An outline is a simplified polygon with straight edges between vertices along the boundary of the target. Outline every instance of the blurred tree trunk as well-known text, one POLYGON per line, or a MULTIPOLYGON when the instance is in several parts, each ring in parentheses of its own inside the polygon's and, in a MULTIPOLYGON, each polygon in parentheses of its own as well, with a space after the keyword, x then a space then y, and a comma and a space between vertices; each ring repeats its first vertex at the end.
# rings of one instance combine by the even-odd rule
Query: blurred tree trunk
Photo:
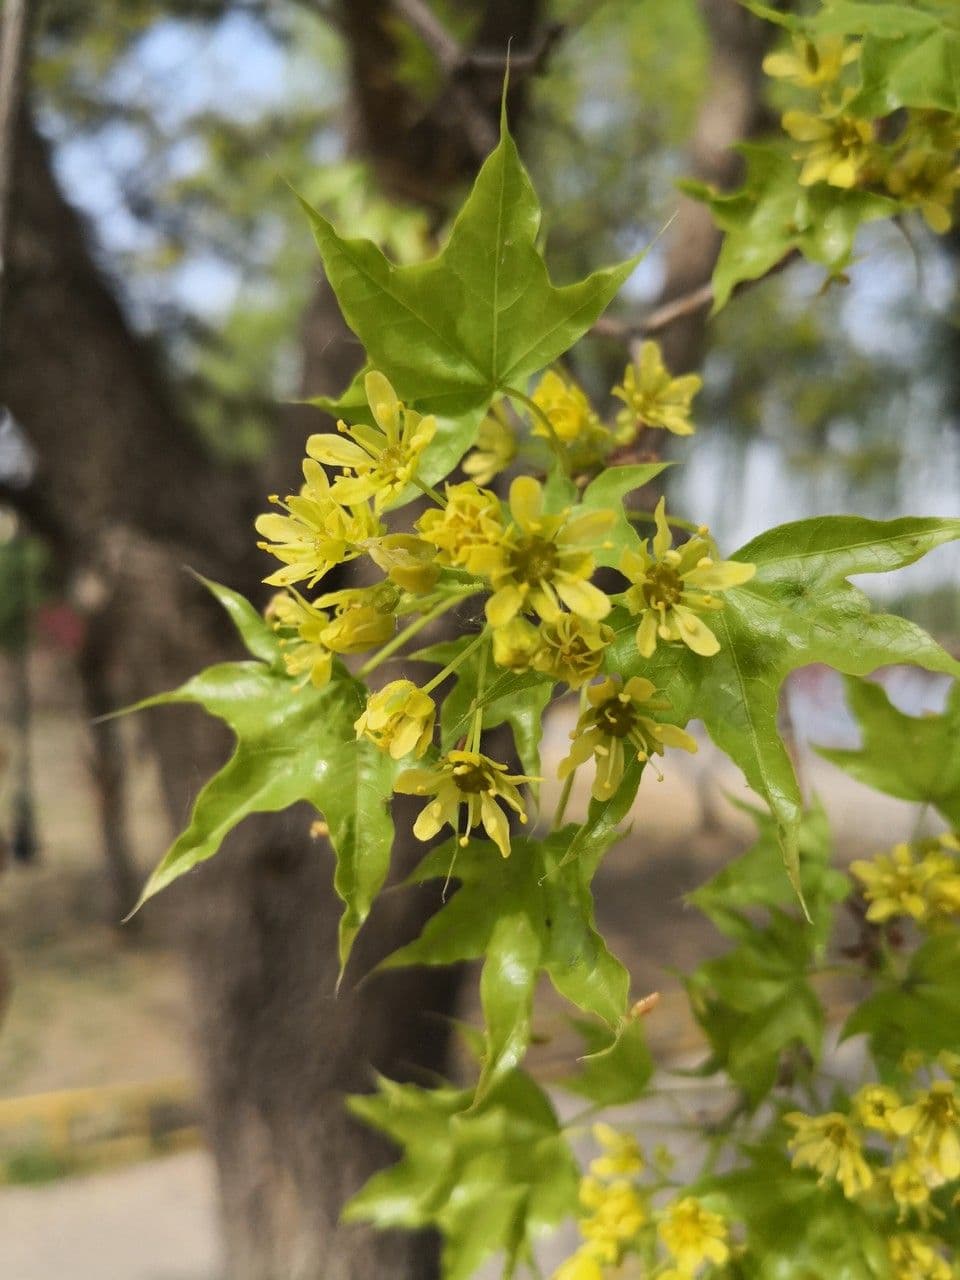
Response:
MULTIPOLYGON (((383 1142, 348 1118, 342 1096, 370 1087, 373 1068, 400 1078, 429 1078, 446 1067, 447 1021, 456 993, 456 974, 421 970, 382 976, 335 998, 337 905, 331 889, 332 859, 326 844, 309 840, 310 813, 303 808, 248 821, 226 841, 219 857, 170 891, 156 909, 175 918, 191 975, 207 1122, 220 1185, 228 1274, 232 1280, 427 1280, 436 1273, 436 1242, 430 1237, 394 1237, 337 1225, 341 1203, 385 1160, 383 1142)), ((19 132, 8 286, 7 343, 0 372, 0 392, 41 454, 41 475, 21 505, 48 535, 64 578, 82 579, 95 616, 87 662, 89 697, 121 703, 176 684, 237 647, 217 608, 181 567, 186 564, 259 597, 251 521, 269 487, 259 475, 211 462, 172 400, 154 353, 134 335, 92 260, 82 224, 56 187, 47 150, 26 117, 19 132)), ((391 82, 392 52, 382 1, 344 3, 355 81, 354 146, 371 154, 393 190, 430 192, 431 207, 477 167, 444 97, 424 114, 397 97, 391 82)), ((223 730, 194 711, 156 710, 145 723, 173 823, 182 826, 198 786, 222 763, 229 746, 223 730)), ((305 362, 310 391, 337 391, 347 382, 360 353, 345 333, 329 291, 321 288, 305 327, 305 362)), ((358 948, 359 973, 416 931, 434 903, 426 894, 393 896, 376 911, 358 948)), ((490 49, 503 52, 510 35, 521 41, 533 32, 538 3, 491 4, 480 30, 490 49)), ((273 486, 295 484, 305 425, 302 414, 292 413, 268 466, 273 486)), ((475 93, 495 123, 498 95, 475 93)), ((400 866, 417 851, 399 849, 400 866)))
MULTIPOLYGON (((772 122, 764 105, 762 59, 778 31, 771 23, 758 19, 733 0, 699 0, 710 43, 709 86, 700 106, 685 171, 691 176, 726 190, 735 186, 742 176, 742 162, 733 145, 759 133, 772 122)), ((667 241, 666 276, 660 300, 666 303, 691 292, 710 280, 722 239, 706 205, 683 195, 667 241)), ((677 372, 698 368, 703 359, 708 308, 703 308, 673 323, 663 334, 662 343, 669 366, 677 372)), ((788 8, 790 4, 774 3, 773 7, 788 8)))

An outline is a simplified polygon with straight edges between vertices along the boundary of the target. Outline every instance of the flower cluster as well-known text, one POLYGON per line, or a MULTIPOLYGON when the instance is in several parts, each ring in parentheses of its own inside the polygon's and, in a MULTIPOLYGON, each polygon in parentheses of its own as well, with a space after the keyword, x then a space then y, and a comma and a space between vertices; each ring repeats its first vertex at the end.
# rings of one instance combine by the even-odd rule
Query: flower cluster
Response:
POLYGON ((890 852, 876 855, 873 859, 853 861, 850 871, 863 887, 863 894, 868 904, 866 918, 873 923, 882 924, 896 918, 908 917, 923 927, 933 927, 960 916, 960 838, 954 833, 945 833, 937 838, 918 842, 897 844, 890 852))
POLYGON ((806 186, 822 181, 841 189, 862 188, 889 195, 908 207, 918 208, 933 231, 944 235, 952 226, 955 195, 960 186, 960 118, 944 111, 910 109, 879 121, 863 118, 850 111, 856 91, 845 79, 845 68, 856 68, 860 55, 860 43, 834 36, 812 37, 793 35, 793 50, 769 54, 762 64, 767 74, 819 95, 817 110, 788 110, 782 117, 783 130, 801 146, 794 155, 801 163, 799 182, 806 186))
MULTIPOLYGON (((783 1117, 794 1132, 788 1143, 794 1167, 814 1170, 822 1183, 836 1182, 849 1200, 869 1196, 874 1205, 889 1204, 899 1226, 923 1230, 940 1214, 931 1201, 932 1193, 960 1180, 960 1100, 956 1080, 929 1072, 925 1082, 913 1083, 904 1092, 882 1084, 866 1084, 850 1099, 848 1109, 812 1116, 795 1111, 783 1117)), ((906 1234, 897 1236, 895 1274, 909 1276, 910 1249, 919 1238, 906 1234)), ((955 1073, 957 1065, 949 1055, 940 1055, 940 1066, 955 1073)))
MULTIPOLYGON (((570 753, 559 768, 563 780, 591 758, 596 763, 593 796, 607 799, 618 787, 629 757, 646 761, 673 745, 692 752, 697 744, 682 729, 657 718, 667 705, 646 678, 600 677, 616 633, 606 620, 617 602, 636 618, 638 652, 648 658, 658 643, 685 645, 703 657, 717 653, 720 644, 702 617, 723 608, 722 592, 749 579, 753 566, 717 560, 705 528, 675 549, 663 502, 657 507, 652 548, 644 541, 622 558, 628 589, 613 597, 595 581, 599 551, 611 552, 615 512, 557 498, 528 473, 514 477, 505 503, 485 483, 516 460, 519 444, 503 403, 495 403, 463 468, 471 478, 435 490, 420 472, 437 423, 403 404, 384 375, 373 370, 364 379, 370 419, 309 437, 300 494, 272 499, 279 510, 258 517, 259 545, 282 564, 265 580, 286 590, 271 601, 266 614, 279 637, 287 670, 321 688, 332 678, 335 658, 381 649, 360 668, 365 676, 434 618, 470 596, 483 596, 484 628, 423 688, 408 679, 395 680, 370 695, 355 723, 356 734, 399 761, 412 755, 423 763, 399 776, 396 791, 430 797, 415 824, 415 834, 426 841, 449 825, 463 842, 480 825, 505 856, 510 853, 509 811, 526 821, 520 787, 533 780, 482 754, 482 687, 462 718, 464 732, 432 750, 438 711, 430 692, 476 653, 472 674, 481 684, 489 665, 516 673, 535 673, 582 693, 583 705, 570 753), (363 555, 386 576, 376 585, 307 597, 301 592, 315 587, 333 568, 363 555), (387 528, 385 515, 424 493, 430 503, 405 532, 387 528)), ((566 471, 582 466, 596 470, 614 448, 631 443, 648 427, 689 435, 692 400, 701 383, 695 376, 672 378, 655 343, 647 341, 613 393, 624 403, 613 425, 605 424, 575 380, 555 369, 545 373, 525 403, 533 442, 561 450, 566 471)))
MULTIPOLYGON (((665 365, 659 344, 649 339, 642 344, 637 361, 626 368, 621 383, 614 387, 612 395, 624 403, 611 422, 604 420, 583 389, 566 371, 550 369, 541 377, 528 401, 527 425, 535 452, 545 443, 555 450, 562 450, 570 472, 588 471, 603 463, 614 451, 630 447, 646 429, 664 430, 683 437, 693 434, 692 401, 702 385, 701 377, 691 374, 674 377, 665 365)), ((466 458, 462 470, 479 485, 487 485, 520 456, 521 444, 515 427, 499 402, 481 425, 474 451, 466 458)))
POLYGON ((607 1267, 618 1267, 629 1254, 640 1254, 647 1259, 661 1256, 653 1274, 660 1280, 690 1280, 705 1273, 703 1269, 724 1265, 730 1257, 729 1226, 720 1214, 710 1211, 698 1198, 689 1195, 668 1201, 661 1209, 653 1208, 652 1197, 666 1186, 664 1165, 656 1160, 651 1170, 634 1138, 605 1124, 596 1124, 592 1134, 604 1153, 592 1161, 580 1184, 580 1202, 584 1211, 578 1223, 583 1243, 555 1272, 552 1280, 601 1280, 607 1267))
POLYGON ((722 609, 724 604, 719 594, 732 587, 741 585, 754 577, 755 565, 715 559, 707 528, 703 526, 678 549, 673 548, 673 538, 665 509, 665 500, 661 499, 655 511, 656 532, 651 544, 646 540, 638 551, 628 550, 621 559, 621 570, 632 584, 624 596, 630 611, 640 619, 636 640, 640 656, 651 657, 660 639, 669 643, 682 643, 701 656, 713 656, 721 649, 717 637, 700 615, 722 609))

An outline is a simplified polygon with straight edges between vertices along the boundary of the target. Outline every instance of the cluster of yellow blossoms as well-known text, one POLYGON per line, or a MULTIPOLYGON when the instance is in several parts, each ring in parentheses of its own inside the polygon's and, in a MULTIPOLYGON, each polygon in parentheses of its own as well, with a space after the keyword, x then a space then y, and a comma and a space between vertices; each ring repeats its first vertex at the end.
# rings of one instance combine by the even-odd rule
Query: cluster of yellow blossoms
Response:
POLYGON ((804 186, 823 181, 842 189, 859 188, 888 194, 906 205, 918 207, 932 230, 942 235, 951 229, 955 196, 960 184, 960 118, 947 112, 912 109, 879 122, 858 116, 847 110, 856 91, 843 80, 845 68, 857 64, 861 46, 837 36, 812 38, 795 34, 792 50, 768 55, 763 65, 767 74, 819 95, 817 111, 787 110, 782 119, 783 128, 800 146, 795 157, 802 162, 800 181, 804 186))
MULTIPOLYGON (((518 673, 536 672, 583 693, 583 712, 560 777, 566 777, 592 757, 597 763, 593 794, 602 799, 615 793, 630 753, 643 761, 671 746, 696 750, 691 736, 655 717, 668 707, 647 679, 610 677, 593 686, 615 634, 605 621, 617 599, 637 621, 636 640, 640 656, 651 657, 658 643, 685 645, 703 657, 717 653, 720 642, 703 617, 723 608, 721 593, 750 579, 754 566, 717 560, 705 527, 675 549, 663 499, 656 508, 654 537, 625 552, 619 566, 627 588, 615 599, 594 582, 599 549, 609 550, 615 512, 573 505, 558 507, 539 480, 521 473, 512 480, 506 504, 485 483, 517 458, 518 442, 503 405, 496 405, 463 469, 472 478, 436 490, 420 475, 425 452, 437 432, 437 422, 403 405, 384 375, 371 371, 364 380, 371 421, 309 437, 300 493, 271 499, 276 509, 257 518, 260 546, 281 562, 265 581, 282 589, 267 608, 289 672, 321 689, 331 678, 337 656, 376 652, 359 670, 365 676, 435 618, 471 595, 485 595, 485 630, 423 688, 404 678, 371 693, 355 731, 397 760, 431 753, 437 715, 431 692, 481 645, 480 662, 518 673), (376 584, 305 597, 332 568, 364 555, 385 576, 376 584), (424 495, 430 504, 407 532, 390 532, 385 513, 424 495), (414 617, 398 632, 398 620, 414 617)), ((524 404, 533 436, 547 440, 569 471, 582 466, 595 472, 618 446, 630 445, 647 427, 690 434, 690 408, 701 381, 695 376, 672 378, 655 343, 648 341, 614 393, 625 405, 608 427, 575 382, 555 370, 545 374, 524 404)), ((455 748, 399 775, 396 791, 429 797, 413 830, 424 841, 448 824, 463 842, 480 825, 505 856, 511 851, 507 809, 526 821, 519 786, 539 779, 509 774, 506 766, 480 753, 482 690, 478 690, 469 727, 455 748)))
POLYGON ((868 860, 856 860, 849 869, 862 886, 867 905, 866 919, 881 925, 893 919, 907 917, 924 927, 937 927, 960 916, 960 839, 955 833, 944 833, 938 837, 910 844, 901 842, 889 852, 868 860))
POLYGON ((960 1094, 955 1077, 960 1071, 960 1058, 944 1052, 937 1060, 948 1078, 929 1076, 925 1084, 913 1086, 904 1094, 885 1084, 868 1084, 853 1095, 847 1111, 833 1111, 816 1117, 793 1111, 783 1118, 795 1133, 789 1141, 794 1167, 811 1169, 820 1175, 820 1182, 837 1182, 846 1197, 880 1209, 891 1204, 899 1225, 909 1227, 890 1236, 891 1267, 896 1280, 949 1280, 955 1273, 935 1243, 922 1235, 942 1213, 930 1200, 933 1192, 960 1180, 960 1094))
POLYGON ((604 1152, 590 1163, 588 1174, 581 1180, 580 1201, 585 1212, 578 1221, 583 1243, 556 1271, 552 1280, 603 1280, 604 1267, 619 1266, 628 1255, 640 1253, 648 1260, 659 1258, 650 1274, 658 1280, 692 1280, 708 1266, 725 1264, 730 1256, 727 1222, 718 1214, 710 1211, 693 1195, 673 1200, 658 1210, 650 1202, 659 1188, 657 1179, 644 1183, 642 1179, 647 1170, 645 1158, 635 1139, 604 1124, 595 1125, 592 1134, 604 1152))

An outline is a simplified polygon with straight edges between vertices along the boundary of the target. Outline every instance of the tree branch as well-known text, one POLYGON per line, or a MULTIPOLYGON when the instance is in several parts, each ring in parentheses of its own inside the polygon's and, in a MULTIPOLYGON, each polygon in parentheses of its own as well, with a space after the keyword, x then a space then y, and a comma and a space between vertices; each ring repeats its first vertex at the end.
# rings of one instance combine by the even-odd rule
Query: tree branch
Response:
MULTIPOLYGON (((634 320, 621 320, 614 317, 601 317, 590 331, 596 335, 611 337, 625 341, 650 336, 663 331, 675 323, 693 316, 712 304, 714 295, 712 283, 708 281, 673 299, 660 305, 634 320)), ((731 296, 737 296, 781 272, 801 256, 799 250, 793 249, 762 275, 752 280, 743 281, 736 285, 731 296)))

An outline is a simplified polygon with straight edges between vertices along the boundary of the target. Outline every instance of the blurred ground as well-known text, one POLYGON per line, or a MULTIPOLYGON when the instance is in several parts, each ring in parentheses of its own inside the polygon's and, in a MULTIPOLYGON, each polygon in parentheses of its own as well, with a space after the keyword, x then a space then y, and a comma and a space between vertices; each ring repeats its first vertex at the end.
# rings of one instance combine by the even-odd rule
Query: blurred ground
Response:
MULTIPOLYGON (((14 994, 0 1038, 0 1098, 68 1088, 190 1076, 186 978, 177 959, 156 940, 149 925, 136 938, 118 928, 102 865, 84 724, 68 661, 46 651, 35 659, 34 757, 42 858, 37 867, 10 867, 0 882, 0 937, 13 965, 14 994)), ((610 853, 598 880, 598 917, 610 944, 634 974, 636 997, 660 989, 664 998, 648 1025, 660 1061, 691 1053, 696 1043, 680 997, 679 981, 665 967, 688 968, 720 944, 701 919, 683 907, 683 895, 752 839, 751 821, 726 797, 751 799, 738 773, 705 743, 695 759, 672 752, 662 784, 649 772, 641 789, 631 835, 610 853)), ((39 1187, 0 1189, 0 1277, 13 1280, 211 1280, 218 1272, 211 1166, 203 1152, 195 1152, 39 1187)), ((915 828, 915 809, 863 789, 801 748, 804 785, 820 795, 831 818, 840 859, 888 845, 915 828)), ((800 738, 852 745, 854 732, 843 716, 839 681, 813 671, 792 693, 792 715, 800 738)), ((128 724, 136 859, 145 871, 162 852, 169 833, 152 770, 136 746, 136 726, 128 724)), ((548 1080, 574 1048, 557 1005, 547 1002, 537 1027, 549 1040, 539 1052, 539 1068, 548 1080)), ((896 676, 891 692, 909 710, 938 705, 938 683, 896 676)), ((545 774, 565 750, 574 711, 558 714, 550 730, 545 774)), ((568 814, 575 818, 586 805, 588 780, 575 788, 568 814)), ((15 746, 7 719, 0 722, 0 752, 15 746)), ((546 786, 542 810, 551 813, 556 793, 546 786)), ((0 682, 0 705, 9 706, 8 691, 0 682)))

